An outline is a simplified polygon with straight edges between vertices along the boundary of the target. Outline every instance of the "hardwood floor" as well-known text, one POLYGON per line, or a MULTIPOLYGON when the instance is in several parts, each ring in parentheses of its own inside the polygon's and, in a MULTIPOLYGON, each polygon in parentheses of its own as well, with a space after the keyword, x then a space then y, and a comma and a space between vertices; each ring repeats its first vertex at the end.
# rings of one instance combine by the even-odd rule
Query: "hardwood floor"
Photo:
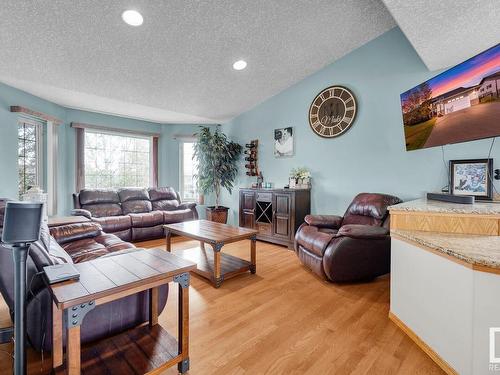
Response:
MULTIPOLYGON (((215 374, 220 375, 261 374, 443 374, 439 367, 388 319, 389 305, 389 280, 387 276, 370 283, 340 285, 323 282, 301 266, 294 253, 283 247, 257 241, 257 275, 245 274, 228 280, 218 289, 213 288, 207 281, 196 276, 192 277, 190 297, 190 344, 191 374, 215 374)), ((166 308, 159 318, 160 324, 171 332, 176 333, 177 289, 172 287, 166 308)), ((224 251, 245 259, 250 257, 249 240, 224 246, 224 251)), ((197 241, 184 241, 179 238, 173 238, 173 254, 178 249, 186 249, 198 245, 197 241)), ((34 353, 30 353, 30 373, 40 374, 40 363, 34 353)), ((8 374, 11 364, 4 357, 4 353, 0 353, 0 374, 8 374)), ((136 244, 145 247, 164 247, 164 240, 136 244)), ((177 374, 176 368, 168 369, 164 374, 177 374)), ((50 366, 50 358, 45 357, 44 367, 50 366)), ((10 350, 9 345, 0 345, 1 350, 10 350)))

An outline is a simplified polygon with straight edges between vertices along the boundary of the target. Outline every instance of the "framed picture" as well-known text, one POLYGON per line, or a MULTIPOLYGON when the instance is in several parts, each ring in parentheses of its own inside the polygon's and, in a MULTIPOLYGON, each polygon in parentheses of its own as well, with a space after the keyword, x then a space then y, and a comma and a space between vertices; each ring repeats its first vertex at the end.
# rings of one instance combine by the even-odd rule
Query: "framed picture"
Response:
POLYGON ((293 127, 285 127, 287 128, 274 129, 274 153, 275 157, 289 157, 294 155, 294 148, 293 127))
POLYGON ((488 200, 492 200, 492 181, 493 159, 472 159, 470 160, 450 160, 450 192, 454 195, 466 195, 473 196, 477 199, 488 200))

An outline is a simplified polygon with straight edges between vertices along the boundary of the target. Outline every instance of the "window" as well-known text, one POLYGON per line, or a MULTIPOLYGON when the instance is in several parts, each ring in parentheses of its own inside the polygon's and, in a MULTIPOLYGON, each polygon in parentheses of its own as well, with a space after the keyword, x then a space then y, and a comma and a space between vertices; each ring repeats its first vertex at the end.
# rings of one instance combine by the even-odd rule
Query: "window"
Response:
POLYGON ((180 189, 181 199, 185 201, 193 201, 197 200, 198 195, 196 183, 195 178, 197 171, 197 164, 196 160, 193 160, 194 148, 195 142, 180 142, 180 189))
POLYGON ((43 158, 43 123, 32 119, 20 119, 18 123, 18 192, 20 198, 30 187, 35 186, 43 187, 43 176, 42 172, 43 158))
POLYGON ((92 188, 146 187, 150 186, 151 156, 151 138, 138 136, 122 135, 114 133, 85 130, 84 150, 85 188, 92 188))

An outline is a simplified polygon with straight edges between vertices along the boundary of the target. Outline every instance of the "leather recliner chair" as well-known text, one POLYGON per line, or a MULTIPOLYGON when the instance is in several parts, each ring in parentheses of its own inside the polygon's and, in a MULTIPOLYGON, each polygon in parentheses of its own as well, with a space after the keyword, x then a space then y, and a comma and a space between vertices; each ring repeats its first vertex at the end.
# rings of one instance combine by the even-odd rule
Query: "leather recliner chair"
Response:
POLYGON ((372 279, 390 272, 390 248, 389 215, 388 207, 402 202, 399 198, 390 195, 373 193, 362 193, 357 195, 347 209, 343 217, 334 215, 306 215, 305 223, 300 226, 295 236, 295 252, 303 264, 323 279, 334 282, 342 282, 372 279))

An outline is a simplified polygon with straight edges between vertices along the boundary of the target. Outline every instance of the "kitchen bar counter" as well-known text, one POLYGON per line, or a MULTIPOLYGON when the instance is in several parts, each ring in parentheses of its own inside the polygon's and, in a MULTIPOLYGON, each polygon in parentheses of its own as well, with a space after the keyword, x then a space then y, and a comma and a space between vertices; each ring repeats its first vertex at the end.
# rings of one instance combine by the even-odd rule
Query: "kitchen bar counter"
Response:
POLYGON ((460 204, 429 200, 423 198, 406 202, 396 205, 390 206, 389 209, 391 213, 400 212, 417 212, 436 213, 459 214, 490 215, 495 215, 500 217, 500 202, 477 201, 473 204, 460 204))
POLYGON ((500 272, 500 236, 473 235, 467 234, 442 233, 406 230, 391 230, 391 235, 416 243, 437 251, 443 254, 451 256, 472 265, 477 265, 489 267, 496 269, 500 272))
MULTIPOLYGON (((492 374, 491 369, 497 358, 490 357, 490 328, 500 327, 500 233, 500 205, 495 203, 477 203, 473 205, 463 205, 419 199, 390 207, 391 247, 391 290, 389 318, 399 327, 448 374, 492 374)), ((500 353, 500 332, 496 336, 497 347, 493 357, 500 353)))

